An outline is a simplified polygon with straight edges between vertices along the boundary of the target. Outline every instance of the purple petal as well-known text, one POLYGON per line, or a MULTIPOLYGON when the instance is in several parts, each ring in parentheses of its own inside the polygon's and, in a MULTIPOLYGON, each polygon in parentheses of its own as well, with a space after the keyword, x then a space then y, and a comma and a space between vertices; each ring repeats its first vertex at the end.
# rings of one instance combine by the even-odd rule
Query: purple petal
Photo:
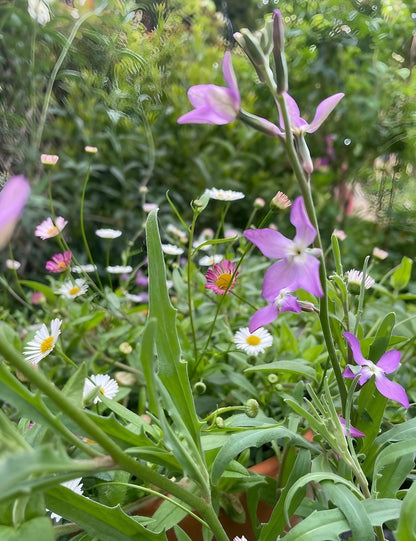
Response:
POLYGON ((338 93, 331 96, 322 101, 318 106, 313 121, 309 125, 306 131, 309 133, 312 133, 316 131, 326 119, 338 103, 344 96, 344 93, 338 93))
POLYGON ((379 375, 381 376, 376 377, 375 382, 376 387, 380 393, 384 396, 397 402, 404 406, 405 408, 409 408, 409 401, 407 397, 406 393, 403 387, 397 383, 389 380, 388 378, 383 375, 379 375))
MULTIPOLYGON (((351 425, 350 424, 349 431, 351 436, 354 437, 365 437, 365 434, 360 431, 351 425)), ((339 416, 339 420, 342 427, 343 432, 346 437, 347 435, 346 425, 346 421, 343 417, 339 416)))
POLYGON ((182 116, 176 121, 180 124, 189 123, 205 123, 221 125, 231 122, 236 118, 239 108, 235 102, 231 91, 227 88, 211 84, 207 85, 195 85, 188 90, 188 97, 191 103, 196 109, 182 116))
POLYGON ((241 101, 237 81, 234 70, 232 64, 231 55, 228 50, 225 54, 223 62, 223 72, 224 78, 231 93, 234 102, 237 106, 239 110, 241 101))
POLYGON ((282 301, 281 306, 279 311, 280 313, 285 312, 291 311, 292 312, 299 313, 301 312, 301 308, 298 302, 297 297, 293 296, 294 295, 287 294, 284 300, 282 301))
POLYGON ((355 378, 357 374, 354 374, 354 371, 353 373, 351 369, 347 364, 347 366, 344 371, 343 376, 344 377, 348 379, 353 379, 355 378))
POLYGON ((178 118, 177 123, 182 124, 190 123, 207 124, 212 124, 221 125, 229 123, 231 120, 228 119, 214 111, 209 105, 207 105, 193 110, 185 114, 178 118))
MULTIPOLYGON (((307 123, 304 119, 300 117, 300 112, 298 106, 296 102, 288 93, 283 93, 290 121, 291 128, 300 128, 303 126, 307 125, 307 123)), ((283 131, 284 129, 284 122, 279 108, 280 118, 280 124, 283 131)))
POLYGON ((249 330, 251 334, 259 328, 272 322, 278 317, 279 313, 277 307, 273 304, 269 304, 269 305, 258 310, 255 313, 252 317, 249 324, 249 330))
POLYGON ((323 292, 319 274, 319 269, 320 261, 312 255, 307 254, 303 263, 295 263, 291 265, 292 278, 291 287, 294 290, 301 288, 310 293, 318 297, 323 297, 323 292))
POLYGON ((303 198, 302 196, 299 196, 294 202, 291 209, 291 214, 290 219, 291 223, 295 226, 296 230, 295 243, 298 239, 308 247, 314 240, 317 234, 316 230, 311 223, 307 214, 303 198))
POLYGON ((363 356, 360 348, 360 344, 358 339, 356 336, 349 332, 344 332, 343 335, 346 340, 348 343, 352 351, 355 362, 360 365, 364 365, 366 360, 363 356))
POLYGON ((267 228, 265 229, 256 229, 244 231, 244 236, 259 248, 260 250, 267 258, 278 259, 286 257, 287 250, 294 242, 288 239, 279 232, 267 228))
POLYGON ((383 354, 377 364, 377 367, 382 369, 386 373, 392 373, 399 367, 401 354, 398 350, 392 350, 383 354))
POLYGON ((262 291, 262 295, 268 302, 273 302, 277 296, 278 296, 282 289, 287 288, 291 290, 297 289, 297 287, 292 287, 293 277, 293 271, 294 265, 284 260, 280 260, 271 265, 268 269, 265 274, 262 291))
POLYGON ((8 242, 13 232, 15 225, 23 210, 25 204, 30 192, 30 186, 28 181, 23 175, 19 175, 10 178, 6 183, 0 193, 0 249, 2 249, 8 242))

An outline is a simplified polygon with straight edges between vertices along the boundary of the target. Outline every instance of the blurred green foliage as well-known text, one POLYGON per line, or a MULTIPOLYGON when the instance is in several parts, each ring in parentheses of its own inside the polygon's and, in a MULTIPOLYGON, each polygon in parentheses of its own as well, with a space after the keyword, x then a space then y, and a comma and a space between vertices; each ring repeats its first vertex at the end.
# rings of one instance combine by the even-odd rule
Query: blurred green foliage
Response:
MULTIPOLYGON (((85 144, 99 147, 90 171, 85 210, 87 236, 101 226, 118 227, 131 237, 141 228, 145 217, 141 205, 146 201, 160 204, 162 223, 167 223, 171 210, 164 195, 167 190, 186 218, 190 216, 189 202, 209 186, 243 190, 248 196, 229 219, 233 227, 244 228, 255 197, 271 198, 279 189, 295 197, 294 182, 278 143, 236 122, 225 126, 193 125, 177 126, 176 119, 191 108, 185 92, 190 85, 207 83, 224 85, 221 67, 224 50, 233 48, 233 62, 237 75, 244 109, 277 122, 276 107, 262 84, 253 85, 254 71, 238 48, 230 40, 230 24, 235 31, 238 23, 256 30, 276 6, 280 8, 285 18, 290 91, 300 105, 301 115, 310 120, 319 101, 340 90, 347 94, 319 132, 307 137, 316 166, 313 180, 325 243, 335 226, 348 232, 346 262, 361 260, 377 245, 392 252, 394 262, 415 252, 415 190, 414 150, 416 141, 415 60, 415 0, 346 1, 224 2, 177 0, 162 2, 112 0, 100 14, 90 16, 79 28, 55 80, 40 146, 36 142, 48 81, 76 20, 61 2, 52 3, 52 20, 43 27, 29 17, 25 0, 0 3, 1 26, 0 63, 2 74, 0 143, 3 150, 0 165, 3 177, 24 172, 34 185, 32 205, 25 214, 16 257, 44 261, 43 247, 29 255, 28 242, 36 225, 50 210, 45 197, 49 174, 53 177, 52 190, 57 212, 75 224, 78 220, 81 189, 89 159, 84 150, 85 144), (41 152, 60 155, 58 166, 46 172, 38 159, 41 152), (349 214, 353 186, 358 190, 359 217, 349 214), (148 195, 139 189, 147 186, 148 195)), ((220 215, 207 216, 205 226, 215 224, 220 215)), ((74 226, 72 243, 82 240, 74 226)), ((89 9, 85 6, 79 8, 82 16, 89 9)))

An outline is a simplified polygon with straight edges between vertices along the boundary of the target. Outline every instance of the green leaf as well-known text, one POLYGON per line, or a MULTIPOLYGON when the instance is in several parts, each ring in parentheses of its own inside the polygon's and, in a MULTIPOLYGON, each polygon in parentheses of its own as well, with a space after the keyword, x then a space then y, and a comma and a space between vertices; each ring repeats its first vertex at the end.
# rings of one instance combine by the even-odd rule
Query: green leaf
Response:
POLYGON ((217 484, 222 474, 232 459, 247 448, 254 447, 259 447, 274 440, 281 438, 286 438, 294 444, 303 447, 316 451, 314 447, 302 437, 283 426, 277 425, 274 427, 247 430, 241 433, 232 434, 220 450, 215 459, 212 468, 211 476, 213 485, 217 484))
POLYGON ((0 526, 0 537, 1 541, 39 541, 40 539, 43 541, 55 541, 54 530, 51 521, 48 517, 37 517, 24 523, 17 528, 5 526, 0 526))
POLYGON ((166 283, 166 271, 157 222, 157 210, 150 212, 147 220, 146 229, 149 273, 149 319, 154 318, 157 322, 155 341, 158 355, 158 376, 170 394, 187 427, 194 441, 200 450, 200 423, 197 417, 193 400, 192 392, 187 373, 187 364, 181 360, 181 351, 176 326, 176 310, 171 306, 166 283))
POLYGON ((88 498, 79 495, 64 487, 60 486, 49 490, 46 494, 45 497, 47 507, 57 514, 61 515, 77 524, 93 537, 97 537, 101 541, 156 541, 166 541, 166 536, 164 532, 155 533, 146 528, 134 519, 125 514, 119 506, 115 507, 108 507, 98 503, 88 498))
POLYGON ((416 539, 416 515, 415 511, 416 507, 416 483, 414 482, 408 491, 403 501, 398 523, 398 527, 395 535, 396 541, 407 541, 416 539))
POLYGON ((340 509, 347 520, 351 531, 352 531, 354 541, 374 541, 374 531, 370 520, 359 499, 345 486, 341 484, 335 484, 331 482, 326 481, 322 482, 322 486, 338 509, 340 509))
POLYGON ((383 469, 388 465, 394 463, 399 459, 407 455, 408 455, 411 459, 416 451, 416 438, 410 440, 393 443, 383 449, 378 455, 375 461, 373 477, 372 493, 376 498, 378 494, 378 487, 377 483, 383 469))
POLYGON ((86 365, 84 362, 71 376, 67 382, 62 390, 62 392, 65 396, 74 401, 77 407, 82 407, 83 399, 83 390, 85 378, 87 377, 87 372, 86 365))
POLYGON ((99 325, 106 315, 106 311, 97 311, 92 314, 86 315, 73 320, 70 322, 75 326, 82 326, 82 330, 88 331, 94 328, 99 325))
MULTIPOLYGON (((291 487, 297 480, 301 478, 309 472, 311 464, 311 456, 309 450, 303 449, 299 449, 294 464, 290 463, 291 468, 288 477, 286 477, 286 471, 281 471, 279 475, 279 483, 282 479, 284 485, 277 503, 274 508, 268 523, 263 526, 260 537, 260 541, 275 541, 277 535, 282 533, 286 524, 286 520, 284 510, 288 493, 291 487)), ((296 509, 305 497, 305 490, 300 490, 292 499, 292 503, 286 507, 289 514, 294 513, 296 509)), ((296 453, 295 449, 291 448, 286 458, 290 460, 290 456, 296 453)), ((285 469, 286 464, 281 466, 285 469)))
POLYGON ((46 299, 51 302, 55 302, 57 298, 52 289, 48 286, 35 281, 24 280, 20 280, 20 284, 28 287, 45 295, 46 299))
POLYGON ((275 361, 270 363, 258 365, 249 368, 244 371, 246 373, 258 372, 271 373, 279 372, 279 371, 296 374, 297 375, 302 375, 317 382, 316 372, 311 366, 300 359, 295 359, 288 361, 275 361))
MULTIPOLYGON (((350 526, 344 516, 341 510, 337 509, 317 511, 314 512, 288 532, 283 539, 286 541, 339 541, 339 535, 350 530, 350 526)), ((402 502, 394 499, 385 499, 375 500, 369 499, 361 502, 360 503, 373 526, 380 526, 385 522, 399 518, 402 502)))
POLYGON ((380 324, 377 331, 376 336, 370 348, 369 355, 369 359, 376 363, 386 351, 390 342, 391 338, 392 331, 395 325, 396 317, 395 313, 391 312, 385 316, 383 320, 380 324))
POLYGON ((408 284, 410 280, 412 267, 412 260, 405 256, 402 259, 401 263, 390 278, 390 282, 393 288, 397 291, 405 288, 408 284))

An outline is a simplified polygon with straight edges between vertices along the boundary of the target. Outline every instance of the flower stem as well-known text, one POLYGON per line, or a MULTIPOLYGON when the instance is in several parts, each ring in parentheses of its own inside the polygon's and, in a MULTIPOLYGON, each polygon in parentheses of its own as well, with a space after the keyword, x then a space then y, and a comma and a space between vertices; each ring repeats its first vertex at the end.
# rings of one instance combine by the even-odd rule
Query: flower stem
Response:
POLYGON ((111 456, 115 463, 138 478, 180 499, 202 516, 218 541, 229 541, 227 536, 210 502, 208 502, 126 454, 84 411, 74 406, 73 402, 65 396, 39 371, 30 366, 16 350, 5 340, 0 340, 0 352, 9 363, 19 370, 35 385, 55 403, 62 413, 70 418, 111 456))
POLYGON ((324 295, 320 300, 320 310, 319 315, 324 338, 327 348, 329 357, 337 382, 344 411, 346 401, 347 393, 332 336, 329 318, 328 291, 326 277, 326 267, 315 209, 313 201, 309 179, 306 178, 295 149, 293 139, 289 117, 284 97, 283 95, 276 95, 276 99, 280 106, 284 122, 286 136, 285 145, 288 157, 290 161, 302 195, 304 200, 306 211, 313 226, 315 227, 317 234, 315 241, 315 245, 321 249, 321 263, 319 267, 319 271, 320 279, 324 295))

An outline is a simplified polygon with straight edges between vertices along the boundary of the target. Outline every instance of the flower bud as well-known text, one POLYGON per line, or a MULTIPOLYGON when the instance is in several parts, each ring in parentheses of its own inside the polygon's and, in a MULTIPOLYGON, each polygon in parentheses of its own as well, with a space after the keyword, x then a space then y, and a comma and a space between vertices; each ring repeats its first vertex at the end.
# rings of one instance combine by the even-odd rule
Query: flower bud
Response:
POLYGON ((131 353, 133 349, 131 345, 127 342, 124 342, 119 345, 119 351, 124 354, 126 354, 126 355, 131 353))
POLYGON ((272 209, 283 210, 291 206, 291 201, 287 196, 287 195, 280 191, 278 191, 271 201, 270 205, 272 209))
POLYGON ((304 138, 303 134, 298 135, 300 136, 295 137, 295 144, 297 151, 299 157, 301 162, 302 167, 307 174, 309 175, 313 172, 314 168, 313 167, 313 163, 311 158, 309 149, 304 138))
POLYGON ((136 384, 137 380, 136 376, 133 373, 125 371, 116 371, 114 375, 116 381, 119 385, 126 386, 132 386, 136 384))
POLYGON ((257 209, 264 208, 265 204, 266 204, 264 199, 259 197, 255 199, 253 207, 257 209))
POLYGON ((278 380, 278 376, 276 374, 272 373, 267 376, 268 383, 269 382, 271 384, 276 384, 278 380))
POLYGON ((266 81, 265 72, 267 62, 259 43, 253 34, 247 29, 242 29, 241 32, 237 32, 234 34, 234 38, 249 59, 255 69, 260 81, 264 83, 266 81))
POLYGON ((254 399, 249 399, 246 403, 245 408, 245 412, 247 416, 251 418, 255 418, 258 414, 259 410, 259 406, 258 402, 254 399))
POLYGON ((225 425, 224 419, 222 417, 218 416, 215 419, 215 423, 218 428, 223 428, 225 425))
POLYGON ((206 386, 204 382, 203 381, 199 381, 194 384, 193 389, 194 393, 199 395, 204 394, 206 390, 206 386))
POLYGON ((302 311, 309 312, 313 312, 315 311, 315 307, 313 303, 308 301, 304 301, 298 300, 298 303, 301 308, 302 311))
POLYGON ((277 92, 281 94, 288 91, 288 73, 286 60, 284 52, 284 30, 283 19, 280 10, 275 9, 273 13, 273 53, 275 65, 276 77, 276 81, 277 92))

